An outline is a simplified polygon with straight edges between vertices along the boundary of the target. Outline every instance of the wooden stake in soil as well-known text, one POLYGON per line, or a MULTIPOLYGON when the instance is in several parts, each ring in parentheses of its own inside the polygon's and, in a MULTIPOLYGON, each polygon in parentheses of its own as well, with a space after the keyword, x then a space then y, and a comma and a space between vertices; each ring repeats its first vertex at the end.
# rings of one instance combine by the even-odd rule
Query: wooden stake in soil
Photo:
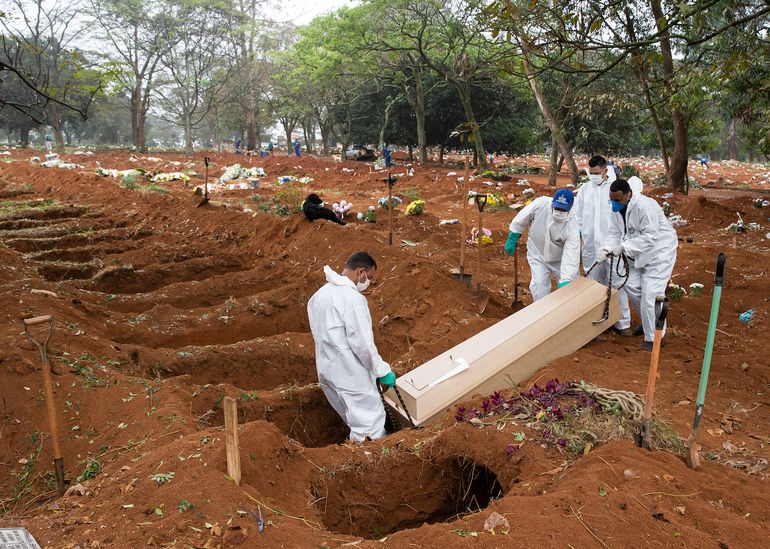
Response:
POLYGON ((464 277, 465 274, 464 270, 465 260, 465 236, 467 233, 467 219, 468 199, 469 177, 469 157, 467 154, 464 159, 465 163, 463 186, 463 216, 461 228, 460 248, 460 276, 464 277))
POLYGON ((228 474, 234 481, 237 485, 241 485, 241 468, 239 446, 237 427, 238 427, 237 414, 237 402, 235 398, 228 396, 223 399, 223 405, 225 425, 226 453, 228 474))

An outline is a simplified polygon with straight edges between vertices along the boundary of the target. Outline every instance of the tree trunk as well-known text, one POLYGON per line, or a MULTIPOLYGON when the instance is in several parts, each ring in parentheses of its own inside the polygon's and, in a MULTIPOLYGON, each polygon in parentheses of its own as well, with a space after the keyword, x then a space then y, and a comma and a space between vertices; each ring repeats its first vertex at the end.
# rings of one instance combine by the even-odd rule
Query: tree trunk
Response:
POLYGON ((384 149, 384 135, 387 128, 389 122, 391 109, 395 102, 397 98, 392 98, 387 102, 384 113, 384 119, 379 134, 379 149, 382 150, 384 149))
POLYGON ((453 82, 460 96, 460 97, 467 123, 470 125, 475 153, 477 159, 476 164, 482 171, 486 170, 486 158, 480 131, 472 106, 470 88, 468 84, 453 82))
POLYGON ((142 81, 138 76, 136 79, 135 85, 132 91, 130 108, 131 112, 132 136, 133 147, 137 150, 139 149, 139 126, 140 114, 142 107, 142 81))
POLYGON ((314 152, 315 131, 314 124, 311 117, 308 116, 303 119, 303 133, 305 140, 305 147, 308 154, 313 154, 314 152))
MULTIPOLYGON (((688 140, 688 125, 686 117, 676 106, 671 106, 671 114, 673 131, 674 147, 670 161, 670 167, 669 180, 673 188, 677 191, 687 194, 688 140)), ((663 73, 670 88, 675 87, 676 77, 670 41, 670 35, 667 27, 668 23, 663 13, 660 0, 650 0, 651 10, 656 21, 656 25, 660 34, 660 39, 663 73)))
POLYGON ((184 124, 185 146, 185 154, 191 155, 194 153, 193 142, 192 113, 186 112, 184 118, 184 124))
POLYGON ((52 124, 55 144, 56 149, 59 153, 64 152, 65 145, 60 116, 59 105, 54 102, 49 102, 48 111, 52 124))
POLYGON ((248 100, 246 107, 246 150, 251 151, 255 150, 256 146, 255 107, 254 109, 253 101, 248 100))
MULTIPOLYGON (((636 70, 641 83, 646 105, 649 111, 655 128, 666 175, 670 178, 670 165, 668 152, 665 140, 665 136, 652 99, 649 84, 647 77, 647 67, 644 63, 643 57, 637 52, 632 55, 636 70)), ((636 37, 635 26, 631 10, 627 7, 625 10, 627 31, 632 42, 636 42, 636 37)))
POLYGON ((572 184, 576 185, 579 179, 578 170, 571 150, 556 119, 550 109, 543 95, 537 82, 527 53, 523 53, 522 58, 527 79, 535 97, 542 114, 561 153, 564 157, 568 164, 572 184))
POLYGON ((552 141, 550 159, 550 168, 548 184, 549 187, 555 187, 557 182, 557 174, 559 170, 558 163, 558 146, 555 139, 552 136, 552 141))
POLYGON ((414 162, 414 153, 413 146, 410 142, 408 145, 408 160, 410 163, 414 162))
POLYGON ((727 142, 728 160, 737 160, 738 154, 736 119, 731 116, 728 126, 727 142))
POLYGON ((439 145, 439 164, 443 164, 444 162, 444 154, 445 146, 443 143, 439 145))
POLYGON ((139 151, 144 153, 148 151, 147 150, 145 139, 145 132, 146 112, 140 110, 137 123, 137 134, 135 144, 135 148, 139 151))
POLYGON ((19 128, 20 144, 22 149, 27 149, 29 145, 29 137, 30 129, 28 126, 24 126, 19 128))

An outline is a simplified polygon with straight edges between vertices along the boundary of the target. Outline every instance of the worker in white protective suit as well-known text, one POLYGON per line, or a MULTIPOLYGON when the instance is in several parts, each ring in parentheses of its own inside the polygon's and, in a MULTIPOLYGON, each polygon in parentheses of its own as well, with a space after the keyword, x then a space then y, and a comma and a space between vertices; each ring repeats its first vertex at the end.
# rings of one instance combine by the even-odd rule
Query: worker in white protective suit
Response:
POLYGON ((327 283, 312 296, 307 305, 311 331, 314 339, 317 371, 321 387, 330 404, 350 428, 349 438, 354 441, 379 438, 385 435, 385 411, 376 382, 386 387, 395 385, 396 377, 389 365, 380 357, 373 338, 372 323, 366 299, 361 293, 367 289, 376 272, 376 262, 367 252, 357 252, 349 257, 341 274, 337 274, 328 266, 323 267, 327 283))
POLYGON ((511 256, 515 253, 518 241, 525 230, 529 230, 527 242, 527 257, 532 276, 529 288, 534 302, 551 293, 551 274, 554 274, 558 289, 579 277, 579 261, 580 239, 575 220, 569 216, 574 202, 574 195, 570 189, 559 189, 553 197, 539 197, 523 208, 515 217, 509 227, 509 235, 505 247, 506 253, 511 256))
MULTIPOLYGON (((588 173, 589 181, 579 188, 572 214, 575 218, 582 241, 582 263, 586 276, 605 285, 609 283, 610 269, 617 269, 617 259, 601 264, 596 264, 598 250, 602 246, 608 235, 611 211, 609 201, 609 190, 611 183, 617 178, 614 169, 609 169, 606 159, 601 156, 594 156, 589 160, 588 173)), ((628 298, 623 288, 617 292, 620 308, 620 320, 613 326, 617 332, 625 336, 633 336, 628 298)), ((613 286, 617 287, 619 276, 613 276, 613 286)))
POLYGON ((644 336, 642 348, 646 350, 652 350, 655 330, 655 305, 656 297, 664 294, 675 264, 678 239, 676 232, 655 200, 635 192, 626 180, 618 179, 610 186, 611 212, 608 237, 597 253, 597 260, 606 261, 611 257, 620 258, 622 253, 629 259, 629 276, 625 288, 631 302, 641 318, 644 336))

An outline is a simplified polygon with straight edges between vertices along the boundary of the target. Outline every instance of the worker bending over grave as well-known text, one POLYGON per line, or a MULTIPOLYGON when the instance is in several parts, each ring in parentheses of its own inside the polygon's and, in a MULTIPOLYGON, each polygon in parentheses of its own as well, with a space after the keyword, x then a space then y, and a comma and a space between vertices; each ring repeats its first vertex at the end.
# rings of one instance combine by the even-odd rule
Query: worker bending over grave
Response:
POLYGON ((629 276, 625 288, 632 304, 641 318, 644 335, 642 349, 652 351, 655 328, 655 305, 656 297, 664 294, 675 264, 678 241, 676 232, 656 201, 633 190, 626 179, 618 179, 610 185, 611 210, 608 237, 597 253, 597 261, 605 262, 612 257, 619 259, 623 253, 629 260, 629 276))
POLYGON ((330 404, 350 428, 349 438, 354 441, 379 438, 385 435, 385 424, 386 414, 376 383, 389 387, 395 385, 396 377, 388 363, 381 358, 374 343, 371 318, 366 299, 361 293, 366 290, 375 274, 377 266, 373 258, 367 252, 357 252, 349 257, 341 274, 337 274, 328 266, 323 267, 327 283, 312 296, 307 305, 311 331, 314 339, 317 371, 320 384, 330 404))
MULTIPOLYGON (((589 161, 587 170, 589 181, 580 187, 576 198, 573 212, 582 241, 582 256, 583 268, 588 277, 605 285, 609 284, 610 270, 617 267, 617 258, 597 264, 597 252, 608 237, 611 211, 609 201, 610 186, 616 178, 614 169, 608 169, 608 163, 603 156, 593 156, 589 161)), ((617 332, 625 336, 633 336, 628 298, 623 288, 618 293, 621 317, 614 327, 617 332)), ((617 282, 619 277, 613 276, 613 286, 617 282)))
POLYGON ((570 189, 558 189, 553 197, 539 197, 523 208, 515 217, 509 226, 509 235, 505 247, 506 253, 511 256, 515 253, 518 241, 525 230, 529 229, 527 244, 527 257, 532 276, 529 288, 534 302, 551 293, 551 272, 555 277, 559 288, 578 278, 580 239, 575 220, 571 218, 569 213, 573 206, 574 196, 570 189))

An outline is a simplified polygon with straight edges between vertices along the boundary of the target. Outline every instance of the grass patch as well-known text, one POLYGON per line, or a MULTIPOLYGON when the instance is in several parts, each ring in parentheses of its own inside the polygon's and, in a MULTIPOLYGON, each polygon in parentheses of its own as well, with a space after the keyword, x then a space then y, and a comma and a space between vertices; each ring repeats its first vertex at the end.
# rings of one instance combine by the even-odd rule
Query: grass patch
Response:
POLYGON ((29 437, 31 442, 36 445, 30 453, 25 462, 21 471, 17 474, 12 471, 11 474, 17 477, 17 483, 12 495, 6 500, 0 501, 0 515, 4 515, 13 509, 21 500, 26 495, 31 492, 33 479, 32 474, 36 465, 42 446, 41 436, 39 432, 32 432, 29 437))

